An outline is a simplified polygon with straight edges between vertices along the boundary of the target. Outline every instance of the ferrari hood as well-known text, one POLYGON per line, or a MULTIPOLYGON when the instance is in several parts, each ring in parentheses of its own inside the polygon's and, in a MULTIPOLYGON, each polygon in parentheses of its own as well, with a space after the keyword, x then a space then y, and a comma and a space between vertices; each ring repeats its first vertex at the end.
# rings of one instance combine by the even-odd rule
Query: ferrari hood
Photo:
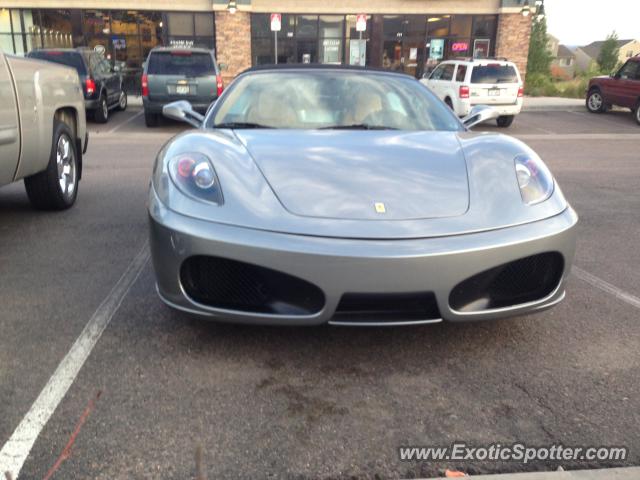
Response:
POLYGON ((255 162, 284 208, 296 216, 353 220, 404 220, 452 217, 462 215, 469 209, 469 191, 467 169, 462 149, 455 132, 348 131, 344 130, 304 131, 236 130, 235 133, 255 162))

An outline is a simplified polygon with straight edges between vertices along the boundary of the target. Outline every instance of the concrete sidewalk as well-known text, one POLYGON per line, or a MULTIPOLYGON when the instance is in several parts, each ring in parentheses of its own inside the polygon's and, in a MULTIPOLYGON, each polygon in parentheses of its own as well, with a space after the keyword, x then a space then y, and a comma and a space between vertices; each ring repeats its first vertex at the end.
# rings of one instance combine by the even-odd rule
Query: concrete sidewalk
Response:
MULTIPOLYGON (((636 480, 640 479, 640 467, 630 467, 628 468, 618 468, 585 470, 561 471, 524 473, 510 474, 482 475, 477 476, 461 477, 476 480, 636 480)), ((436 477, 440 479, 445 477, 436 477)), ((435 478, 428 480, 436 480, 435 478)))
POLYGON ((536 111, 562 111, 585 110, 585 99, 577 99, 557 97, 528 97, 524 97, 523 112, 536 111))

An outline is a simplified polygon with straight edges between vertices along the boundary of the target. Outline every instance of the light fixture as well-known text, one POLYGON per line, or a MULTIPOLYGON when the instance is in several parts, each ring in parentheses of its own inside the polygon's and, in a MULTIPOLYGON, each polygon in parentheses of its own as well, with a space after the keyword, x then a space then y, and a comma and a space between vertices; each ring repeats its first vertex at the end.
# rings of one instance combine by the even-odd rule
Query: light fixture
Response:
POLYGON ((541 4, 537 11, 537 19, 539 20, 543 20, 545 17, 546 13, 545 12, 544 5, 542 2, 541 4))
POLYGON ((162 28, 163 27, 163 23, 161 20, 159 23, 159 27, 162 28))
POLYGON ((236 13, 237 9, 237 4, 236 0, 229 0, 227 7, 227 11, 231 14, 232 14, 236 13))
POLYGON ((530 10, 529 0, 525 0, 522 8, 521 13, 524 17, 528 17, 530 13, 531 8, 530 10))

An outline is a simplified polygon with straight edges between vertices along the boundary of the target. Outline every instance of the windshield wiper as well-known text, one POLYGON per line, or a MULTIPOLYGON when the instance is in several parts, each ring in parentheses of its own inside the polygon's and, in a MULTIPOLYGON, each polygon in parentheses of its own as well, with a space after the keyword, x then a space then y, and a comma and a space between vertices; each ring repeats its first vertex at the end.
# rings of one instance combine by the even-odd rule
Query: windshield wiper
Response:
POLYGON ((387 126, 366 124, 362 123, 362 124, 337 125, 336 125, 319 128, 322 130, 334 129, 337 130, 399 130, 396 128, 387 126))
POLYGON ((275 127, 272 127, 256 123, 248 122, 227 122, 225 123, 214 124, 212 128, 217 128, 240 129, 255 129, 262 128, 266 129, 275 127))

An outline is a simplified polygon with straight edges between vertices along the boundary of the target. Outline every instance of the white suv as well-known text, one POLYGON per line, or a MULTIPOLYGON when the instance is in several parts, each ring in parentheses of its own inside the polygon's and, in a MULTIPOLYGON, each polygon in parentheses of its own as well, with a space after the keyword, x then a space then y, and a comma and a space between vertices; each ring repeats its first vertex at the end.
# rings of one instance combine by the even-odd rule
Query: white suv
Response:
POLYGON ((514 63, 504 60, 484 59, 453 60, 442 62, 427 76, 420 81, 425 84, 459 116, 467 116, 474 105, 489 105, 498 111, 500 115, 497 119, 498 127, 509 127, 512 123, 515 115, 520 113, 523 102, 523 86, 519 71, 514 63))

